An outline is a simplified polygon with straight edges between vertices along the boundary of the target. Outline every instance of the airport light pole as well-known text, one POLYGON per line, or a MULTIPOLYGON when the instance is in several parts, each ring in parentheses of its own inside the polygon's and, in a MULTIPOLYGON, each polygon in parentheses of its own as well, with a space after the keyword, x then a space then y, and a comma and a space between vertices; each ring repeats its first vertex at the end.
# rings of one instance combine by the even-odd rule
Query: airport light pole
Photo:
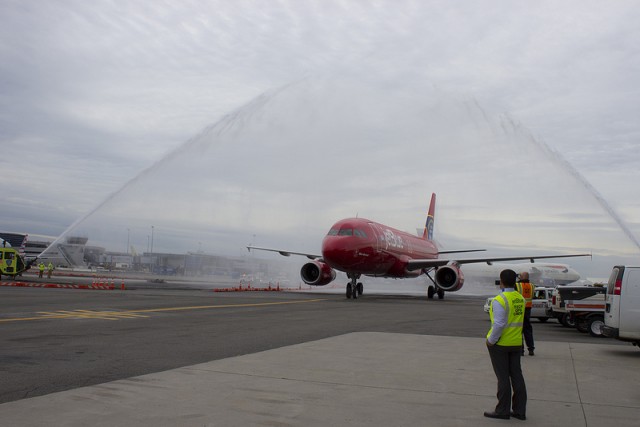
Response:
POLYGON ((130 240, 130 230, 131 229, 127 228, 127 242, 126 251, 127 255, 129 254, 130 240))
POLYGON ((154 227, 152 224, 151 229, 151 241, 150 252, 153 253, 153 248, 154 232, 154 227))

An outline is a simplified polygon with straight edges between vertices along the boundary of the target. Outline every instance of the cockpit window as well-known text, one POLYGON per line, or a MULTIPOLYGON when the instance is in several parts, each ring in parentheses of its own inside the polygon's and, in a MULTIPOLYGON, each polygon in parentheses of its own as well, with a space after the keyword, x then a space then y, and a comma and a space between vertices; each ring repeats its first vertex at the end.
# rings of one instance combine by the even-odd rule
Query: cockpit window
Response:
POLYGON ((363 230, 359 229, 355 229, 347 227, 344 227, 339 229, 335 228, 331 229, 328 233, 329 236, 355 236, 363 238, 367 238, 367 235, 363 230))
POLYGON ((339 230, 338 235, 343 236, 352 236, 353 234, 353 229, 351 228, 343 228, 339 230))
POLYGON ((362 230, 358 229, 355 229, 354 232, 355 236, 356 236, 360 237, 365 238, 367 237, 366 233, 362 230))

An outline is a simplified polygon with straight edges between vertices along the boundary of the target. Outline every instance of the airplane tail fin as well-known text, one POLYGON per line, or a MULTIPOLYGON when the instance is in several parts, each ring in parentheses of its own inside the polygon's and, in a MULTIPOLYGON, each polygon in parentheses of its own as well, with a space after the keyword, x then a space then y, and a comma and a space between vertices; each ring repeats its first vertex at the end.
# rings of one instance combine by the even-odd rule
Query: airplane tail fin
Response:
POLYGON ((436 193, 432 193, 430 204, 423 234, 423 239, 429 240, 433 240, 434 219, 435 211, 436 197, 436 193))
POLYGON ((19 255, 24 258, 26 250, 26 246, 28 239, 28 234, 25 234, 24 238, 19 249, 19 255))

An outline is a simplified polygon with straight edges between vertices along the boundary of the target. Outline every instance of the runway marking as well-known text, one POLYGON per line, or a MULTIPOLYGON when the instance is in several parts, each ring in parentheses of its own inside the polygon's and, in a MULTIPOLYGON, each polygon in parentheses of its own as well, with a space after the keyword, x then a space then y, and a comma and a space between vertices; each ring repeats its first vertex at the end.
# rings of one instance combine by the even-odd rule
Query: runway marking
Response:
POLYGON ((136 314, 132 312, 104 311, 75 310, 73 311, 41 312, 37 313, 41 315, 40 319, 93 319, 116 320, 124 318, 143 318, 148 316, 136 314))
POLYGON ((38 312, 39 316, 15 318, 0 319, 0 323, 41 320, 70 319, 74 320, 85 319, 119 320, 123 319, 140 318, 149 318, 144 314, 149 313, 211 309, 234 308, 259 307, 279 305, 298 304, 326 301, 326 299, 311 299, 307 300, 258 303, 215 305, 189 306, 181 307, 168 307, 123 311, 104 311, 78 310, 67 311, 63 310, 52 312, 38 312))

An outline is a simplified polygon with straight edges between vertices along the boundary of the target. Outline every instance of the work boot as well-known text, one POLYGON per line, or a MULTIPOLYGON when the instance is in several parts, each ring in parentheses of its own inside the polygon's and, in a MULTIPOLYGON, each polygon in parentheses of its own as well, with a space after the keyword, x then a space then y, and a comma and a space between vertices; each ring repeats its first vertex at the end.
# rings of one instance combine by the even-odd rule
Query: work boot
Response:
POLYGON ((529 356, 534 356, 534 349, 532 348, 531 347, 528 351, 529 356))

